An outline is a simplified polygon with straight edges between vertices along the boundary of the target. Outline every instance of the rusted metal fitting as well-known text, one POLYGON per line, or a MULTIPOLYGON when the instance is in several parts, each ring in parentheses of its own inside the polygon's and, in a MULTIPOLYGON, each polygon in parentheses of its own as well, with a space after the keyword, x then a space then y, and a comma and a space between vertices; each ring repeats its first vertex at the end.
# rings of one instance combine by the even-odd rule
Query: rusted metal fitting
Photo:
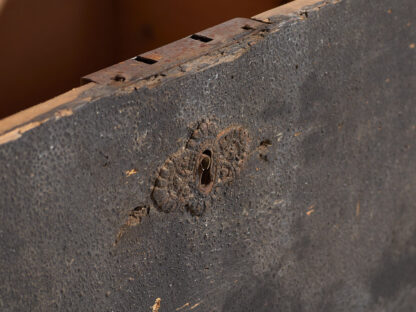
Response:
POLYGON ((182 64, 210 52, 226 46, 248 35, 265 27, 265 24, 251 19, 243 18, 236 18, 182 39, 114 65, 85 76, 81 78, 81 84, 92 82, 100 84, 114 84, 136 82, 139 80, 148 78, 171 68, 182 64))

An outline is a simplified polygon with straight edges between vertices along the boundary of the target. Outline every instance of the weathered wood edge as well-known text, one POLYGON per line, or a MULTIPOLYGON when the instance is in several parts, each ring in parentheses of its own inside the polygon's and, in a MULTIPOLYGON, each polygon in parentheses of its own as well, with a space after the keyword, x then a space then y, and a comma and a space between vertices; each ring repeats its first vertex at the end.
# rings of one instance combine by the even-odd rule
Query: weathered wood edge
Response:
MULTIPOLYGON (((237 50, 233 47, 240 44, 239 42, 234 42, 227 48, 220 48, 207 54, 201 54, 198 58, 184 63, 188 65, 185 70, 180 64, 174 69, 169 70, 167 74, 160 75, 156 70, 152 77, 147 79, 142 79, 126 87, 119 83, 109 86, 100 85, 92 82, 73 89, 47 101, 39 104, 0 120, 0 145, 19 139, 24 133, 31 130, 44 123, 57 120, 63 117, 67 117, 72 115, 76 109, 103 97, 116 93, 129 93, 140 88, 145 87, 151 88, 168 79, 172 79, 203 70, 221 63, 233 61, 241 56, 247 50, 247 46, 237 50), (203 67, 200 66, 201 63, 210 65, 203 67)), ((297 0, 259 14, 252 17, 253 20, 260 21, 269 24, 268 32, 278 27, 282 17, 293 19, 299 18, 302 19, 302 15, 306 12, 323 6, 330 3, 336 3, 342 0, 297 0)), ((264 33, 259 36, 257 32, 249 35, 245 38, 248 43, 248 48, 264 37, 264 33)))
POLYGON ((252 19, 260 21, 267 23, 275 23, 277 19, 286 16, 292 17, 295 16, 303 16, 305 12, 310 11, 321 8, 321 7, 326 5, 330 3, 336 3, 342 0, 296 0, 286 4, 261 13, 252 17, 252 19))

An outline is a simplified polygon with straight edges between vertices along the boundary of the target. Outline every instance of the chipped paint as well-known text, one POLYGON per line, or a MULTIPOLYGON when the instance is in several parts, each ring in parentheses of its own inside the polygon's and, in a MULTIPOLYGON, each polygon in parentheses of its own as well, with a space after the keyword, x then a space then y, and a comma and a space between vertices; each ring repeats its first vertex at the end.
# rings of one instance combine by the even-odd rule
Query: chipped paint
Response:
POLYGON ((320 0, 296 0, 261 13, 257 15, 252 17, 255 20, 261 21, 267 23, 272 23, 275 18, 279 16, 297 16, 301 19, 306 19, 305 12, 319 9, 324 6, 328 4, 328 2, 336 3, 341 0, 324 1, 320 0))
POLYGON ((150 308, 152 308, 152 312, 159 312, 159 311, 161 304, 161 298, 156 298, 154 305, 150 308))
POLYGON ((315 212, 315 204, 312 205, 307 208, 308 211, 306 213, 307 216, 309 216, 313 213, 315 212))
MULTIPOLYGON (((52 118, 45 118, 45 119, 38 121, 31 122, 24 125, 13 130, 2 135, 0 135, 0 145, 12 141, 19 139, 24 133, 33 129, 50 120, 52 118)), ((54 119, 57 120, 64 117, 71 116, 73 113, 73 111, 69 109, 63 109, 54 113, 54 119)))
POLYGON ((137 172, 137 170, 135 169, 130 169, 132 170, 127 170, 125 173, 126 176, 129 177, 132 175, 136 174, 137 172))
POLYGON ((112 246, 116 246, 121 239, 131 226, 132 227, 139 225, 144 217, 148 216, 150 207, 146 206, 138 206, 129 212, 126 222, 122 225, 119 231, 116 236, 116 238, 112 246))
POLYGON ((92 88, 94 84, 89 84, 79 88, 76 88, 50 100, 32 107, 13 115, 0 120, 0 145, 19 139, 25 132, 29 131, 50 120, 56 120, 73 115, 73 110, 69 108, 57 109, 61 106, 66 105, 76 100, 77 105, 91 100, 91 97, 80 97, 84 92, 92 88))
POLYGON ((74 112, 70 109, 63 109, 61 110, 60 110, 56 112, 55 113, 55 118, 58 119, 64 117, 71 116, 73 113, 74 112))
POLYGON ((32 129, 37 127, 42 124, 48 120, 48 118, 41 121, 32 122, 24 125, 9 132, 0 136, 0 145, 12 141, 19 139, 22 135, 24 133, 32 129))

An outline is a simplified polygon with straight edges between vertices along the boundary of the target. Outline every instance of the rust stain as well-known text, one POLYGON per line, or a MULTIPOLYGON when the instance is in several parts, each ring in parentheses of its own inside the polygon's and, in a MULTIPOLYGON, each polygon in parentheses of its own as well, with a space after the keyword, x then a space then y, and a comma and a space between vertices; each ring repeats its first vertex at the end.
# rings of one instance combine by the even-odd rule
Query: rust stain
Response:
POLYGON ((409 46, 410 49, 414 49, 416 46, 416 44, 415 43, 411 43, 409 46))
POLYGON ((159 311, 161 304, 161 298, 156 298, 154 305, 150 308, 152 308, 152 312, 159 312, 159 311))
POLYGON ((137 170, 135 169, 130 169, 132 170, 127 170, 125 173, 127 177, 128 177, 137 173, 137 170))
POLYGON ((391 8, 390 10, 389 8, 387 11, 388 14, 391 14, 392 12, 391 8))
POLYGON ((149 52, 144 54, 141 56, 152 59, 153 60, 160 61, 162 59, 162 55, 158 54, 160 53, 153 52, 149 52))
POLYGON ((247 36, 258 29, 263 28, 264 25, 251 19, 243 18, 235 18, 197 33, 196 35, 214 39, 211 43, 202 43, 189 37, 184 38, 138 56, 141 58, 145 57, 156 61, 151 67, 141 62, 131 59, 122 62, 88 75, 82 78, 83 82, 93 81, 99 84, 114 84, 114 80, 119 81, 116 77, 118 75, 123 77, 122 81, 126 84, 134 83, 138 80, 147 79, 153 76, 159 76, 164 72, 188 62, 199 58, 211 52, 216 51, 234 42, 236 36, 247 36), (248 25, 250 29, 243 28, 248 25))
POLYGON ((188 303, 186 303, 182 306, 176 309, 176 311, 178 311, 184 308, 189 306, 190 305, 189 301, 188 303))
POLYGON ((119 92, 132 92, 143 87, 151 89, 159 85, 162 80, 169 78, 177 78, 191 72, 198 72, 204 70, 222 63, 232 62, 240 57, 249 50, 251 46, 262 40, 263 36, 261 28, 258 33, 257 30, 250 34, 246 38, 247 45, 235 44, 229 46, 211 50, 206 54, 202 54, 194 59, 194 58, 180 62, 176 65, 168 68, 162 71, 156 70, 154 75, 147 78, 133 81, 121 91, 119 92))
POLYGON ((297 132, 293 135, 296 137, 301 135, 301 132, 297 132))

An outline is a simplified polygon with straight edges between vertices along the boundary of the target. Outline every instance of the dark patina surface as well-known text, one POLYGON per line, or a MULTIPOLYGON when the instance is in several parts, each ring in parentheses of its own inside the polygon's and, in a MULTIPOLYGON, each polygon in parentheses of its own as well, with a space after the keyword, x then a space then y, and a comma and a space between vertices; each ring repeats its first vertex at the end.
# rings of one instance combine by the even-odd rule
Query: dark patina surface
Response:
POLYGON ((386 1, 343 0, 321 2, 302 11, 273 17, 261 29, 237 38, 228 45, 143 80, 98 84, 88 91, 88 101, 73 102, 65 116, 45 117, 29 130, 1 137, 0 154, 0 311, 151 311, 153 306, 160 311, 414 311, 416 304, 416 20, 415 0, 386 1))

